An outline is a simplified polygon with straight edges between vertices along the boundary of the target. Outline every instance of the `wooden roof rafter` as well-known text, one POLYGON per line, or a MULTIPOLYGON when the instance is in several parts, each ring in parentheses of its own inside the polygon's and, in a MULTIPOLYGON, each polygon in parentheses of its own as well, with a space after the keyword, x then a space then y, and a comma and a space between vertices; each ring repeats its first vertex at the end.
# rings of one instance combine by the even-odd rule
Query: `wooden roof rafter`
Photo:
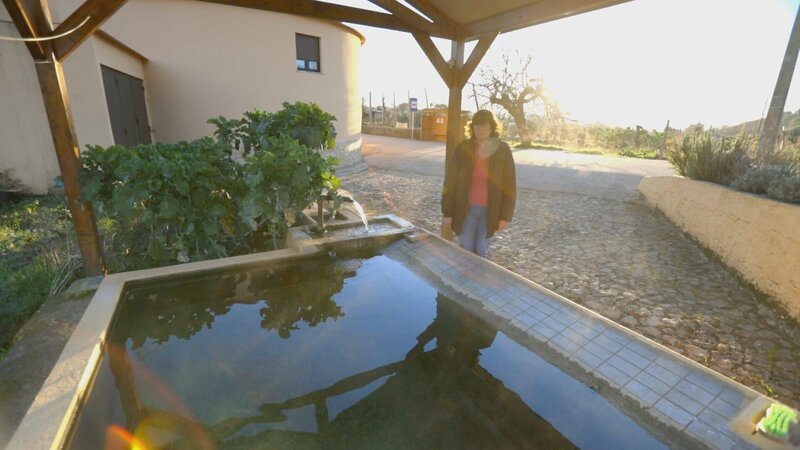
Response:
MULTIPOLYGON (((335 21, 352 23, 407 32, 414 32, 423 31, 437 37, 448 37, 432 22, 429 27, 418 23, 428 29, 420 30, 407 21, 396 15, 315 0, 199 0, 211 3, 249 8, 316 18, 335 21)), ((417 16, 420 22, 425 20, 417 16)), ((413 14, 411 10, 406 11, 413 14)))
POLYGON ((89 37, 112 15, 121 7, 125 4, 127 0, 87 0, 79 7, 55 29, 54 34, 60 34, 65 31, 73 29, 83 23, 75 32, 54 41, 54 50, 57 60, 62 61, 70 54, 84 41, 89 37), (85 24, 83 20, 87 20, 85 24))
POLYGON ((420 15, 416 12, 396 0, 368 0, 372 3, 386 10, 407 23, 411 26, 432 36, 445 36, 451 38, 455 38, 458 34, 459 30, 458 25, 452 22, 438 22, 429 20, 428 18, 420 15))
MULTIPOLYGON (((10 16, 22 38, 39 38, 46 37, 51 33, 46 25, 49 21, 49 12, 46 8, 46 4, 36 0, 2 0, 10 16)), ((41 60, 45 59, 51 47, 50 41, 27 41, 26 45, 29 51, 35 60, 41 60)))
POLYGON ((445 12, 440 9, 429 0, 406 0, 407 3, 429 18, 432 22, 440 23, 449 28, 459 29, 459 25, 448 16, 445 12))

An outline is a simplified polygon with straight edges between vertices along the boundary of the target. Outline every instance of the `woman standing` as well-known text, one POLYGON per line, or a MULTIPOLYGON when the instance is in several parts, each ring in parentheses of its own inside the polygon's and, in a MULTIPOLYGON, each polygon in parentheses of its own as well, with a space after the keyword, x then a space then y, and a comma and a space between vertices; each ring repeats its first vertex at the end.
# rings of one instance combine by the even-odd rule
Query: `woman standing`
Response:
POLYGON ((504 230, 512 219, 515 206, 516 190, 515 166, 509 146, 499 139, 500 126, 492 112, 487 110, 479 110, 465 128, 469 139, 460 144, 447 162, 441 207, 443 216, 442 223, 442 230, 450 229, 458 235, 460 246, 481 256, 486 257, 490 237, 496 232, 504 230))

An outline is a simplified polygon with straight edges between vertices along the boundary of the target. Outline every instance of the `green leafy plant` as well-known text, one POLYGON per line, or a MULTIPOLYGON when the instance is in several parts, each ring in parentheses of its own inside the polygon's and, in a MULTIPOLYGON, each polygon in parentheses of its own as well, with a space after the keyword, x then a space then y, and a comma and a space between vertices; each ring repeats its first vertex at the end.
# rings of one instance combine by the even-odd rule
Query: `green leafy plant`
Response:
POLYGON ((214 134, 218 141, 226 143, 235 149, 241 150, 245 156, 269 147, 269 138, 284 135, 296 140, 302 145, 315 149, 323 149, 334 148, 336 132, 332 122, 336 120, 335 116, 327 113, 314 103, 297 102, 293 104, 284 101, 282 110, 272 113, 256 110, 244 113, 244 117, 240 119, 230 119, 220 116, 216 118, 209 119, 208 123, 214 124, 217 128, 214 134))
POLYGON ((140 145, 133 147, 113 146, 106 149, 98 146, 90 146, 83 155, 84 169, 81 173, 82 200, 92 202, 99 214, 113 217, 118 226, 116 243, 121 247, 111 250, 128 258, 126 267, 131 268, 141 266, 137 261, 147 261, 146 265, 157 265, 226 256, 242 245, 241 235, 237 230, 237 207, 234 198, 243 194, 242 186, 238 181, 240 170, 238 165, 232 161, 230 148, 206 137, 189 143, 140 145))
POLYGON ((728 184, 740 176, 750 167, 751 163, 748 154, 752 147, 752 141, 743 137, 734 139, 716 137, 706 131, 686 136, 670 149, 667 154, 667 158, 681 175, 694 179, 708 181, 723 184, 728 184))
POLYGON ((267 148, 246 159, 242 169, 246 192, 239 202, 239 218, 253 231, 263 228, 270 234, 277 237, 282 236, 287 227, 291 225, 296 215, 304 208, 319 198, 323 189, 333 193, 339 186, 339 180, 335 177, 333 167, 339 162, 334 158, 325 158, 285 134, 267 138, 267 148))
POLYGON ((216 125, 215 137, 174 144, 152 144, 130 147, 114 146, 107 148, 91 145, 83 155, 84 169, 81 173, 82 200, 93 203, 100 216, 112 261, 120 260, 120 269, 148 267, 234 255, 261 249, 252 247, 256 236, 269 235, 273 241, 280 240, 299 212, 326 192, 340 204, 336 191, 340 185, 333 168, 339 163, 335 158, 324 158, 320 153, 322 146, 332 145, 335 132, 331 123, 334 117, 321 111, 317 105, 284 103, 285 109, 274 114, 255 110, 245 113, 241 119, 214 118, 208 121, 216 125), (234 150, 242 151, 243 161, 234 161, 234 150), (297 133, 296 126, 318 129, 297 133), (315 138, 318 150, 308 145, 309 138, 315 138))

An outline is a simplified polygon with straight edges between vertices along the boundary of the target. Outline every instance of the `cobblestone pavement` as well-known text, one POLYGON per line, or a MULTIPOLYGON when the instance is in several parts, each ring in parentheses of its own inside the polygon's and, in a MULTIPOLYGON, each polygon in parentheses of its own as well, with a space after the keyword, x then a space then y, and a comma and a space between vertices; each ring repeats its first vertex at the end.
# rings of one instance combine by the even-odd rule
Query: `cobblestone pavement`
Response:
MULTIPOLYGON (((721 264, 707 254, 658 211, 642 201, 630 202, 601 199, 587 195, 519 190, 515 217, 511 227, 493 238, 489 256, 494 262, 597 312, 743 384, 795 407, 800 406, 800 325, 786 318, 786 311, 774 303, 760 299, 721 264)), ((371 169, 344 177, 343 187, 353 193, 368 214, 394 213, 429 231, 439 233, 441 177, 371 169)))

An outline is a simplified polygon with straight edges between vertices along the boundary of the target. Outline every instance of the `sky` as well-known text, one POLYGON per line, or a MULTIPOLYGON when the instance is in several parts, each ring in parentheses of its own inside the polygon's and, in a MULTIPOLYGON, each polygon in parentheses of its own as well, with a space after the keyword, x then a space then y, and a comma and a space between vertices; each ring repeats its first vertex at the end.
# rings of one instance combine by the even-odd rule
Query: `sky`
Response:
MULTIPOLYGON (((543 78, 546 87, 568 118, 580 122, 663 130, 668 120, 672 128, 682 128, 700 122, 708 126, 718 127, 761 118, 772 94, 800 0, 634 0, 623 4, 500 35, 475 72, 474 80, 482 68, 497 67, 503 51, 531 53, 533 57, 529 75, 543 78)), ((448 89, 413 38, 405 33, 357 25, 351 25, 367 37, 361 53, 361 90, 366 103, 371 92, 373 105, 379 105, 383 94, 387 106, 404 102, 408 96, 419 98, 420 107, 436 103, 447 103, 448 89)), ((800 109, 799 65, 784 109, 790 112, 800 109)), ((462 100, 463 109, 476 110, 467 85, 462 100)), ((447 61, 450 57, 450 41, 434 40, 447 61)), ((340 3, 376 10, 381 10, 367 1, 351 0, 340 3)), ((467 45, 466 60, 473 43, 467 45)))

